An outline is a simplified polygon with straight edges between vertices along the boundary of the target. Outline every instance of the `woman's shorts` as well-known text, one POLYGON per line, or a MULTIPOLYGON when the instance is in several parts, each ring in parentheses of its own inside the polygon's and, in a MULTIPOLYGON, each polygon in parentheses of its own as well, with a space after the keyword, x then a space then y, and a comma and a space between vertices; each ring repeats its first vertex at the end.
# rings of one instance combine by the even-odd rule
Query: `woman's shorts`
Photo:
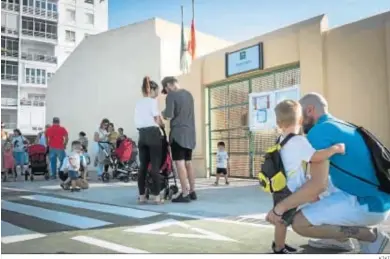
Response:
POLYGON ((68 174, 70 179, 73 180, 77 180, 79 177, 79 173, 77 171, 69 170, 68 174))
POLYGON ((14 152, 15 164, 18 165, 24 165, 26 161, 27 157, 26 159, 26 153, 24 152, 14 152))

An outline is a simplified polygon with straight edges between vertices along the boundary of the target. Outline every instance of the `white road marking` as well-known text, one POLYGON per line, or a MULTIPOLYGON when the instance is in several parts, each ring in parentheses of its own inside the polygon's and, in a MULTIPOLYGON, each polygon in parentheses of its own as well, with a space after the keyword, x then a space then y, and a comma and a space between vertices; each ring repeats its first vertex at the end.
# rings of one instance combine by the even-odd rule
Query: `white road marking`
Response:
POLYGON ((1 187, 1 190, 11 191, 20 192, 29 192, 29 190, 16 188, 6 187, 1 187))
POLYGON ((145 234, 164 235, 181 238, 186 238, 207 239, 217 241, 221 241, 238 242, 238 241, 216 233, 202 229, 194 227, 179 221, 172 219, 168 219, 155 223, 153 223, 124 230, 126 232, 140 233, 145 234), (191 231, 199 233, 200 234, 192 234, 172 233, 157 231, 159 229, 166 227, 173 226, 171 225, 176 225, 191 231))
POLYGON ((20 242, 33 239, 45 237, 46 235, 34 232, 29 230, 9 223, 4 221, 1 221, 1 231, 2 237, 1 242, 5 244, 20 242))
POLYGON ((99 239, 86 236, 77 236, 70 239, 92 245, 110 250, 121 253, 130 254, 134 254, 149 253, 146 251, 137 249, 125 246, 110 242, 99 239))
POLYGON ((68 199, 52 197, 48 196, 40 195, 31 195, 29 196, 20 196, 21 198, 31 200, 35 200, 41 202, 72 207, 85 209, 95 211, 122 216, 136 218, 145 218, 160 215, 161 213, 154 212, 130 208, 111 205, 101 204, 89 202, 68 199))
POLYGON ((253 227, 262 228, 273 228, 273 226, 271 225, 256 224, 252 223, 229 220, 218 218, 205 217, 201 216, 193 215, 182 213, 171 212, 166 214, 173 216, 190 218, 194 219, 211 221, 215 222, 233 224, 244 225, 253 227))
MULTIPOLYGON (((135 182, 126 183, 122 182, 118 182, 114 183, 91 183, 89 184, 89 188, 97 188, 108 187, 127 186, 135 186, 138 184, 135 182)), ((41 186, 39 188, 47 190, 60 190, 62 189, 60 185, 58 184, 55 185, 41 186)))

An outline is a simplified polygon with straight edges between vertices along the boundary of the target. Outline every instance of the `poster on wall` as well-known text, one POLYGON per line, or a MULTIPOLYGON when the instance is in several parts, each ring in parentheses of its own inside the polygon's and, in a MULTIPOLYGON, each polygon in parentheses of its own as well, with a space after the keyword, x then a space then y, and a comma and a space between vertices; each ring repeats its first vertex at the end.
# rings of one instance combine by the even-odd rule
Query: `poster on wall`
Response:
POLYGON ((275 106, 283 100, 290 99, 298 101, 300 97, 299 88, 300 86, 296 85, 294 86, 278 90, 266 92, 254 93, 249 94, 249 127, 251 131, 275 129, 277 127, 276 123, 276 119, 274 111, 275 106))

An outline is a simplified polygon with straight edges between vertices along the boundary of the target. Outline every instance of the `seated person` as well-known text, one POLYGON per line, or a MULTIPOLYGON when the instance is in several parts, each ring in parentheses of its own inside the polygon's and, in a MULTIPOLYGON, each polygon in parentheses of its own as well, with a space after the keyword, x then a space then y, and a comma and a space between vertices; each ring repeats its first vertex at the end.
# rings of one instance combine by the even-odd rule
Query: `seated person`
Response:
POLYGON ((82 144, 78 141, 73 141, 71 146, 72 150, 71 154, 65 158, 59 174, 61 179, 61 180, 65 181, 60 185, 64 190, 70 189, 73 191, 79 191, 81 187, 81 189, 88 189, 88 184, 86 180, 86 168, 87 164, 85 158, 82 154, 82 144))

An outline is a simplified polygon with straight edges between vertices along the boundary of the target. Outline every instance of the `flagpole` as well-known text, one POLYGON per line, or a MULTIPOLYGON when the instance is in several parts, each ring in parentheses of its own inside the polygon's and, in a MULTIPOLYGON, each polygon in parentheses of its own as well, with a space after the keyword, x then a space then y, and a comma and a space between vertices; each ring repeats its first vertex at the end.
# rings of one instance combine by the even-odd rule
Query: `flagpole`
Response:
POLYGON ((183 25, 184 18, 184 14, 182 13, 184 13, 183 9, 183 5, 181 5, 181 21, 183 25))
POLYGON ((193 20, 195 15, 194 14, 194 0, 192 0, 192 16, 193 20))

